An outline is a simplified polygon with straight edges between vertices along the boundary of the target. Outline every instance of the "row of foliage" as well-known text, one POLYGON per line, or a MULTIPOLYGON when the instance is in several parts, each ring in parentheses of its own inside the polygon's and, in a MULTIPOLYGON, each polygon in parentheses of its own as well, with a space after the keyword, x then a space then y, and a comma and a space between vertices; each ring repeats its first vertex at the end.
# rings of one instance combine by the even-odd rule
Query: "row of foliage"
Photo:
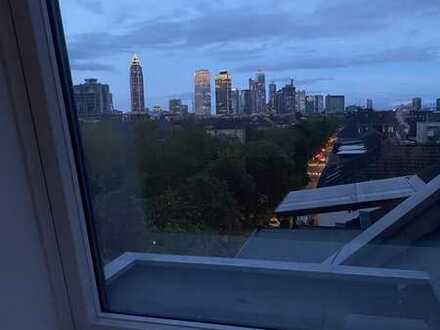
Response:
MULTIPOLYGON (((308 183, 307 170, 308 159, 336 129, 338 123, 331 119, 322 118, 304 121, 290 128, 277 128, 259 131, 248 131, 246 144, 231 138, 219 138, 208 135, 205 129, 193 121, 170 125, 154 121, 145 121, 134 123, 124 123, 110 120, 82 123, 82 134, 95 212, 99 226, 104 231, 103 240, 118 236, 139 237, 139 232, 197 232, 225 234, 230 233, 245 233, 268 220, 271 213, 287 192, 303 188, 308 183)), ((105 245, 122 244, 120 238, 105 245)))

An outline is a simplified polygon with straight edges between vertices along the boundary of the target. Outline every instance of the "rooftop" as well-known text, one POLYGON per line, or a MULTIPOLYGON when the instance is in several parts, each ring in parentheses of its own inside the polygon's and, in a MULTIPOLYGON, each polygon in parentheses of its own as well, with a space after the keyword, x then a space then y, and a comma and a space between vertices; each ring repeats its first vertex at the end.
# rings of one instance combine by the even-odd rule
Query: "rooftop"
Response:
POLYGON ((403 199, 412 195, 422 188, 425 184, 421 179, 416 176, 407 176, 394 178, 327 187, 310 190, 295 191, 288 194, 274 212, 280 215, 302 215, 323 213, 351 209, 358 209, 376 206, 381 206, 385 201, 389 201, 403 199))
POLYGON ((254 233, 247 241, 237 256, 237 258, 249 259, 270 260, 310 263, 318 263, 322 262, 355 237, 362 231, 358 230, 351 230, 328 228, 306 228, 292 230, 286 229, 264 230, 260 230, 254 233))

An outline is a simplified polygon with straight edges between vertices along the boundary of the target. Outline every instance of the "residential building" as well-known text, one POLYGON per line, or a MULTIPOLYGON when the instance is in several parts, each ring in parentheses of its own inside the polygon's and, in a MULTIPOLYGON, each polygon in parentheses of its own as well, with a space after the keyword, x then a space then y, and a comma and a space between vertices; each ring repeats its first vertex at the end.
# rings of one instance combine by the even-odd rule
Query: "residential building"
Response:
POLYGON ((169 109, 170 113, 175 114, 183 114, 188 113, 188 105, 184 105, 181 99, 171 99, 169 102, 169 109))
POLYGON ((139 57, 135 54, 132 59, 130 66, 130 81, 131 103, 131 108, 132 112, 145 112, 145 102, 144 85, 144 81, 142 68, 139 57))
POLYGON ((341 95, 327 95, 325 101, 325 111, 328 113, 343 113, 345 110, 345 96, 341 95))
POLYGON ((246 141, 246 130, 245 128, 233 127, 217 127, 213 126, 215 127, 208 127, 207 129, 207 133, 212 136, 214 136, 220 138, 227 138, 231 139, 232 138, 238 140, 239 142, 244 144, 246 141))
POLYGON ((216 115, 228 115, 232 114, 232 77, 228 71, 222 71, 215 77, 216 99, 216 115))
POLYGON ((80 116, 103 114, 104 113, 111 113, 113 110, 113 104, 112 95, 110 91, 109 85, 105 84, 98 83, 98 79, 86 79, 84 84, 74 85, 74 95, 77 112, 80 116))
POLYGON ((210 76, 209 71, 204 69, 205 70, 199 70, 194 73, 194 98, 193 102, 194 110, 195 114, 199 116, 207 116, 211 115, 211 89, 210 76))
MULTIPOLYGON (((346 113, 347 112, 355 113, 357 112, 363 111, 367 110, 363 107, 358 105, 350 105, 345 108, 346 113)), ((371 111, 373 110, 369 110, 367 111, 371 111)))
POLYGON ((440 143, 440 113, 435 112, 431 112, 425 111, 427 112, 420 112, 417 116, 417 132, 416 139, 417 143, 422 144, 436 144, 440 143))

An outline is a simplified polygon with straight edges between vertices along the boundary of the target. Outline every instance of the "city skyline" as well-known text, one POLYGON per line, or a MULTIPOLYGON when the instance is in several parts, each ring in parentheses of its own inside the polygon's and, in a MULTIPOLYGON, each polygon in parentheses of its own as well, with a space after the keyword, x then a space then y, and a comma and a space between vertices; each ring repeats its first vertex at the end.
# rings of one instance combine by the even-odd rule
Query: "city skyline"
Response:
MULTIPOLYGON (((143 72, 139 57, 134 53, 129 68, 131 100, 131 113, 147 112, 158 113, 165 111, 175 114, 184 114, 193 113, 199 116, 247 114, 261 114, 265 113, 280 114, 286 114, 298 112, 303 113, 338 113, 346 111, 345 95, 335 95, 297 89, 293 78, 284 86, 279 87, 274 81, 267 84, 265 73, 259 69, 255 74, 255 79, 248 78, 248 88, 242 89, 236 88, 230 72, 225 69, 212 76, 214 84, 214 94, 211 89, 211 74, 207 69, 196 70, 193 75, 192 109, 184 102, 185 98, 173 97, 167 97, 168 107, 158 104, 149 107, 145 106, 143 72)), ((113 97, 108 84, 97 84, 98 78, 87 78, 84 84, 74 85, 75 95, 78 99, 77 104, 80 113, 102 113, 122 110, 113 108, 113 97), (97 104, 102 96, 88 94, 87 89, 95 89, 95 85, 103 86, 108 96, 104 96, 104 101, 109 102, 108 106, 104 105, 105 109, 98 110, 102 105, 97 104), (80 109, 96 108, 95 111, 80 109), (85 90, 80 93, 80 88, 85 90)), ((405 106, 419 112, 424 109, 439 109, 440 99, 435 99, 436 103, 427 104, 423 102, 421 97, 415 97, 408 103, 399 105, 394 109, 405 106)), ((354 109, 381 110, 373 107, 373 100, 367 98, 364 105, 356 104, 349 104, 347 108, 350 112, 354 109)))
POLYGON ((440 10, 438 2, 409 0, 399 5, 392 1, 358 1, 338 0, 330 3, 319 0, 295 2, 279 0, 269 5, 263 1, 222 1, 207 4, 199 1, 167 1, 160 3, 145 2, 134 6, 130 0, 123 3, 88 2, 77 0, 64 0, 61 4, 70 14, 65 19, 66 33, 75 84, 81 82, 84 78, 95 77, 111 85, 115 93, 115 108, 129 109, 129 100, 125 75, 127 57, 136 51, 143 59, 145 79, 149 87, 147 107, 157 103, 166 106, 168 98, 179 97, 191 104, 193 72, 203 67, 214 73, 226 68, 233 73, 234 79, 241 84, 232 86, 245 89, 248 78, 261 68, 269 78, 268 82, 295 78, 297 88, 347 96, 347 104, 364 103, 366 98, 373 98, 376 108, 387 108, 395 104, 408 103, 414 96, 420 96, 429 103, 434 102, 438 93, 436 83, 440 70, 438 66, 440 37, 434 33, 440 26, 435 15, 440 10), (87 17, 91 23, 86 26, 75 23, 87 17), (354 14, 348 18, 343 16, 347 9, 354 14), (393 19, 397 14, 405 24, 393 19), (251 20, 258 23, 249 28, 251 20), (220 19, 223 24, 213 24, 220 19))

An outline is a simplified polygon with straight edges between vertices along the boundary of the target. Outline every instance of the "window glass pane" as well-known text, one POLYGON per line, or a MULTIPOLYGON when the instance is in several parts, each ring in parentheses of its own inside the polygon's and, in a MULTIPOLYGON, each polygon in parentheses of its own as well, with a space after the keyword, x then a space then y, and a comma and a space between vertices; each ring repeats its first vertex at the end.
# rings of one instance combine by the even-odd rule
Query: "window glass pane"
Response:
POLYGON ((100 289, 106 297, 103 308, 112 312, 214 323, 280 329, 439 329, 440 270, 439 266, 440 224, 440 93, 436 79, 440 75, 438 39, 440 4, 436 1, 344 0, 212 1, 190 0, 141 1, 61 0, 61 7, 74 85, 75 110, 79 121, 94 218, 98 246, 106 283, 100 289))

